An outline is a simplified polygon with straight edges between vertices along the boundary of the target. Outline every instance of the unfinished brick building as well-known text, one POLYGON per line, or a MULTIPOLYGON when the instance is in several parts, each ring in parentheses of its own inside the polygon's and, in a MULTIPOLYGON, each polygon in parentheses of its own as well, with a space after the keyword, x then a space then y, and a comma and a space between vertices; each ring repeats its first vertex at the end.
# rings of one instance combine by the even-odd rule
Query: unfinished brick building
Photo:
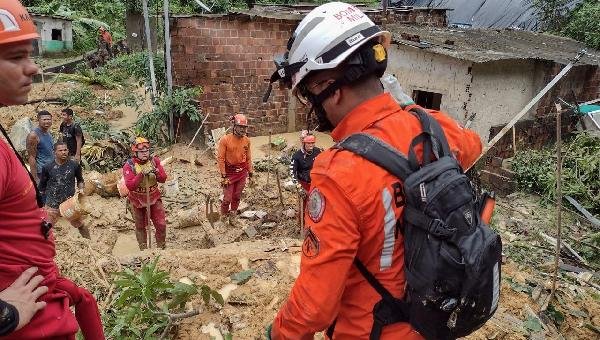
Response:
MULTIPOLYGON (((407 8, 390 12, 385 18, 379 10, 363 9, 373 20, 393 33, 393 44, 389 52, 388 72, 396 75, 404 88, 421 105, 446 111, 459 121, 463 122, 474 113, 478 114, 472 126, 486 141, 489 137, 491 127, 506 123, 554 77, 583 46, 574 40, 526 31, 486 29, 448 29, 445 9, 407 8)), ((262 97, 268 85, 268 80, 274 69, 273 56, 283 53, 287 42, 297 24, 312 7, 295 6, 263 7, 257 6, 253 10, 222 15, 175 16, 172 20, 172 48, 174 83, 180 86, 201 85, 205 92, 199 99, 203 112, 210 115, 206 123, 209 129, 228 125, 227 118, 235 113, 243 113, 249 116, 252 135, 293 131, 306 127, 306 112, 288 92, 274 89, 268 103, 262 103, 262 97)), ((589 51, 565 78, 531 110, 530 118, 550 112, 557 95, 570 100, 573 92, 579 101, 594 99, 600 96, 599 51, 589 51)))
MULTIPOLYGON (((206 124, 208 129, 229 125, 227 118, 236 113, 246 114, 249 118, 251 135, 267 134, 270 130, 274 133, 298 130, 306 126, 306 110, 289 97, 288 91, 274 89, 268 103, 262 103, 262 98, 268 85, 268 80, 274 70, 273 57, 284 52, 288 40, 298 23, 311 8, 306 6, 266 7, 257 6, 251 11, 231 13, 224 15, 208 15, 174 16, 171 23, 172 49, 174 84, 178 86, 201 85, 204 91, 199 100, 204 114, 210 114, 206 124)), ((433 9, 408 9, 391 11, 387 19, 394 22, 413 23, 442 27, 446 25, 445 10, 433 9)), ((367 10, 367 14, 376 22, 382 23, 383 18, 379 10, 367 10)))

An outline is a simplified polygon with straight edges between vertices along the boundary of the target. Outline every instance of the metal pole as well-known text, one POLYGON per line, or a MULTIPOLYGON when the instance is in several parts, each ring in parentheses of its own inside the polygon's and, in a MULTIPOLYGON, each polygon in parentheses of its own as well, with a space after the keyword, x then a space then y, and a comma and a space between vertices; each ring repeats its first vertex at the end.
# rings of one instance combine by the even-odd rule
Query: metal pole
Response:
POLYGON ((562 79, 579 60, 583 55, 586 52, 582 50, 577 55, 574 60, 564 67, 559 74, 554 77, 551 82, 546 85, 514 118, 485 146, 481 154, 471 166, 464 171, 468 170, 480 160, 502 137, 535 105, 549 90, 553 88, 560 79, 562 79))
POLYGON ((145 32, 147 45, 147 52, 149 64, 150 73, 152 89, 152 94, 153 102, 157 95, 157 88, 156 84, 155 71, 153 61, 153 56, 151 40, 150 32, 149 17, 147 0, 142 0, 145 32))
POLYGON ((552 288, 549 299, 551 302, 555 295, 558 276, 559 259, 561 248, 561 230, 562 190, 562 156, 561 152, 562 148, 561 119, 561 113, 562 109, 561 105, 557 103, 556 106, 557 111, 556 126, 556 135, 557 139, 556 148, 557 159, 556 180, 556 226, 557 230, 556 247, 554 266, 554 270, 552 282, 552 288))
MULTIPOLYGON (((173 82, 172 75, 172 69, 171 46, 170 31, 169 8, 169 0, 164 0, 164 24, 165 46, 166 75, 167 81, 167 94, 170 96, 172 93, 173 82)), ((173 112, 169 112, 169 135, 171 140, 173 140, 174 129, 173 124, 173 112)))

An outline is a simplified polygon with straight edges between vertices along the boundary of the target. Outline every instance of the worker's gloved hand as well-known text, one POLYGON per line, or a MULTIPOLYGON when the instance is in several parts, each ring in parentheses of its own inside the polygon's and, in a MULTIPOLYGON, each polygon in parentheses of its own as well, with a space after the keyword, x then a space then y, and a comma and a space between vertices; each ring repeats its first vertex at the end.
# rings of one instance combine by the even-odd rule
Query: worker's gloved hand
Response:
POLYGON ((225 188, 226 187, 230 184, 230 179, 225 176, 223 176, 221 182, 221 186, 225 188))
POLYGON ((148 168, 143 171, 143 174, 146 175, 155 174, 156 172, 157 171, 153 168, 148 168))

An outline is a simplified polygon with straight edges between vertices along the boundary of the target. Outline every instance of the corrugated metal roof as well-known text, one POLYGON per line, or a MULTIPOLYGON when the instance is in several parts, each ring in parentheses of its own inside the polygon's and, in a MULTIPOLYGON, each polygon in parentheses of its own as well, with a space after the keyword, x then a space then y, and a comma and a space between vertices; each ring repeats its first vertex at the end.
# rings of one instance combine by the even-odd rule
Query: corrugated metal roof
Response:
MULTIPOLYGON (((511 29, 459 29, 441 28, 413 25, 390 24, 384 27, 392 33, 394 43, 421 48, 433 53, 445 55, 459 59, 480 63, 497 60, 520 59, 532 59, 552 61, 566 65, 580 50, 585 49, 585 45, 572 39, 541 33, 537 33, 528 31, 511 29)), ((600 65, 600 51, 587 49, 588 54, 582 57, 578 64, 595 65, 600 65)))

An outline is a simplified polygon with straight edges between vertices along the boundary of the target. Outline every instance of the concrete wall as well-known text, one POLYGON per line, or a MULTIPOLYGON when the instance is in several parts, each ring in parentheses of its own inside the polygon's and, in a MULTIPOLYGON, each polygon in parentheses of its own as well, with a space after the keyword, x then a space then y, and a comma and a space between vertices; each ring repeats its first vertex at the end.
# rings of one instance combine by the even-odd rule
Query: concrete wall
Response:
POLYGON ((403 88, 408 95, 413 95, 413 91, 418 90, 442 94, 441 110, 447 112, 456 119, 463 122, 467 119, 464 108, 465 104, 469 99, 469 93, 466 89, 471 80, 470 68, 472 63, 445 56, 431 53, 424 50, 402 45, 393 45, 390 51, 387 73, 395 74, 403 88))
POLYGON ((72 22, 65 20, 55 18, 34 16, 34 21, 39 34, 40 34, 40 41, 41 49, 40 53, 58 53, 73 49, 72 22), (52 40, 52 29, 58 29, 62 31, 61 36, 61 40, 52 40))
MULTIPOLYGON (((390 50, 390 58, 387 71, 396 76, 407 94, 412 95, 415 90, 433 92, 442 94, 441 110, 446 112, 463 124, 475 112, 476 116, 471 126, 481 137, 485 143, 489 140, 491 127, 504 124, 510 121, 564 66, 545 61, 521 60, 505 60, 482 63, 475 63, 432 53, 404 45, 394 45, 390 50)), ((524 119, 546 115, 554 110, 554 101, 557 96, 570 100, 573 90, 579 101, 590 100, 600 97, 600 72, 598 66, 576 66, 556 87, 540 100, 539 104, 534 106, 524 119)))
MULTIPOLYGON (((543 74, 534 61, 520 60, 504 60, 478 64, 474 64, 472 69, 473 81, 471 85, 471 99, 466 107, 470 114, 476 113, 476 117, 470 127, 478 132, 484 141, 489 140, 489 132, 491 127, 509 122, 537 93, 545 84, 541 85, 543 74)), ((530 113, 523 118, 528 118, 533 115, 530 113)), ((531 111, 535 112, 535 108, 531 111)))

